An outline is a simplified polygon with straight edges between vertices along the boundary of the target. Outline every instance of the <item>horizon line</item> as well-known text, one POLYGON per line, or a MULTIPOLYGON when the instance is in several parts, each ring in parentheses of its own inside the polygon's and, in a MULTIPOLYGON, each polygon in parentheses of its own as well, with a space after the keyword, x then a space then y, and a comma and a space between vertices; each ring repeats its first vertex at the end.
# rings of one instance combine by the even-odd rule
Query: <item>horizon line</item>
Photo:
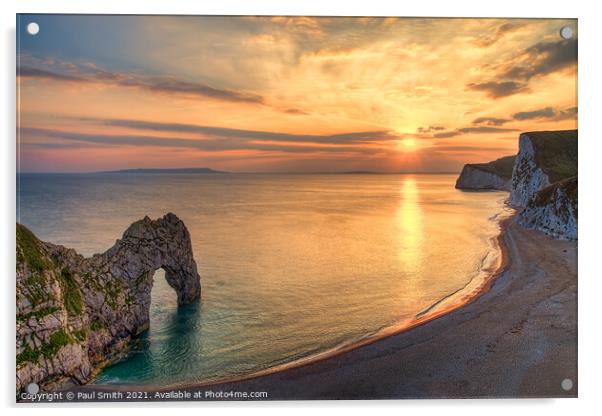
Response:
MULTIPOLYGON (((309 171, 305 172, 297 171, 274 171, 270 172, 258 171, 220 171, 216 170, 213 172, 172 172, 176 170, 195 169, 204 169, 202 168, 140 168, 142 170, 162 170, 166 172, 148 173, 140 172, 140 174, 148 175, 165 173, 180 174, 191 174, 206 175, 214 173, 222 175, 226 174, 373 174, 377 175, 396 174, 458 174, 462 170, 454 171, 371 171, 367 170, 337 171, 309 171)), ((130 169, 123 169, 107 171, 16 171, 17 175, 23 174, 38 175, 51 174, 74 175, 115 174, 131 174, 139 168, 130 169)))

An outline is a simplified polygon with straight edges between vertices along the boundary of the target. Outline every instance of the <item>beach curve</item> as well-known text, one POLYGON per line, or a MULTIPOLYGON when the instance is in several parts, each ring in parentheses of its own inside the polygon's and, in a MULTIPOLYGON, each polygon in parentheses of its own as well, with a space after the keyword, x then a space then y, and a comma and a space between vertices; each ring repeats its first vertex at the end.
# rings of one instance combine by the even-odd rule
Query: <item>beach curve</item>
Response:
MULTIPOLYGON (((478 286, 445 304, 444 308, 437 308, 432 313, 428 313, 413 321, 411 325, 388 327, 355 343, 331 350, 299 360, 250 374, 226 380, 180 384, 160 387, 152 386, 113 385, 107 386, 83 386, 76 389, 117 390, 166 391, 176 389, 190 390, 231 388, 237 390, 245 390, 252 386, 268 385, 271 398, 297 398, 299 387, 307 389, 307 383, 302 381, 292 390, 287 392, 284 385, 292 382, 282 382, 282 380, 290 380, 294 374, 315 374, 317 367, 330 367, 335 363, 343 361, 348 362, 350 355, 370 356, 375 351, 380 349, 381 344, 386 343, 390 344, 393 340, 407 335, 406 339, 419 330, 433 333, 433 339, 437 339, 436 330, 432 328, 435 323, 460 314, 465 315, 465 309, 469 307, 490 293, 498 278, 506 274, 509 265, 524 267, 516 242, 517 232, 524 241, 524 233, 530 234, 528 238, 551 240, 535 232, 519 229, 514 216, 510 215, 500 220, 500 233, 495 239, 500 250, 499 259, 489 271, 488 278, 481 280, 478 286)), ((374 395, 358 390, 357 396, 347 394, 343 388, 326 395, 324 391, 306 396, 302 394, 301 398, 337 398, 384 397, 380 394, 374 395)), ((566 242, 552 242, 551 244, 572 245, 566 242)), ((345 373, 342 365, 341 365, 336 373, 345 373)), ((373 378, 373 372, 367 372, 366 378, 373 378)), ((403 393, 397 392, 394 396, 407 397, 403 393)), ((364 356, 358 362, 366 361, 364 356)), ((453 393, 462 396, 460 391, 453 393)), ((412 397, 423 396, 417 393, 412 397)), ((484 395, 476 393, 476 397, 484 395)))
POLYGON ((506 253, 503 271, 490 281, 491 286, 469 304, 410 329, 326 359, 282 371, 243 380, 205 386, 188 384, 185 390, 240 391, 267 391, 270 399, 366 399, 476 397, 577 397, 577 347, 576 343, 577 285, 577 243, 557 240, 539 232, 522 228, 514 216, 505 220, 502 236, 506 253), (564 379, 571 379, 574 387, 567 391, 560 387, 564 379))

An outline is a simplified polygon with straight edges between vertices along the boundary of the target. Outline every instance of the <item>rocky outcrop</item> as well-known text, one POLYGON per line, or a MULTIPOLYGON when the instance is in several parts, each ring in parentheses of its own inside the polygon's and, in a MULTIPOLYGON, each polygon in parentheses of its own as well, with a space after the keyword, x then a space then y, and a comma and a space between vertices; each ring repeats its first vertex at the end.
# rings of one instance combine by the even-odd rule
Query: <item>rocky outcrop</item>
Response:
POLYGON ((573 177, 577 175, 577 130, 569 130, 567 131, 549 131, 522 133, 519 138, 519 150, 514 165, 512 177, 512 186, 509 201, 510 205, 516 207, 525 207, 538 191, 556 182, 573 177))
POLYGON ((525 227, 542 231, 556 238, 572 240, 577 239, 577 168, 577 146, 578 130, 567 130, 565 131, 547 131, 523 133, 519 137, 519 153, 515 156, 505 157, 489 163, 465 165, 456 183, 457 189, 484 190, 494 189, 510 191, 508 203, 519 210, 519 223, 525 227))
POLYGON ((509 199, 510 205, 521 210, 519 216, 519 223, 525 227, 538 230, 560 239, 577 239, 577 173, 578 169, 577 160, 577 130, 549 131, 522 133, 519 138, 519 151, 516 157, 512 179, 512 187, 509 199))
POLYGON ((557 182, 539 191, 530 199, 525 208, 519 215, 519 224, 527 228, 536 229, 544 232, 556 238, 571 240, 576 240, 578 236, 578 194, 577 190, 578 186, 577 176, 563 181, 557 182))
POLYGON ((46 390, 67 383, 86 383, 91 379, 96 369, 127 354, 131 339, 148 328, 150 299, 154 272, 163 267, 168 284, 176 291, 179 306, 199 299, 201 290, 200 279, 192 251, 190 236, 183 222, 170 212, 161 219, 151 220, 147 217, 132 224, 114 246, 103 253, 86 259, 71 249, 38 240, 24 225, 17 224, 17 294, 16 354, 17 371, 16 390, 20 391, 33 381, 46 390))
POLYGON ((473 190, 501 190, 510 191, 512 174, 515 156, 508 156, 488 163, 476 164, 466 164, 456 182, 456 189, 473 190))

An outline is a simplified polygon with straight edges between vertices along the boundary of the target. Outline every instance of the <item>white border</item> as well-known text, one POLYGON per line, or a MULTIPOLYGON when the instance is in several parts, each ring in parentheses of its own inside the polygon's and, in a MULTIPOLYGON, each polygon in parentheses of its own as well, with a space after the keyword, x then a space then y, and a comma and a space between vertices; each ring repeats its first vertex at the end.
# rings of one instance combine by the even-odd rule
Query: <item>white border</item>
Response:
MULTIPOLYGON (((2 362, 0 382, 4 406, 13 407, 14 365, 12 340, 14 336, 14 279, 15 162, 15 13, 109 13, 132 14, 215 14, 395 16, 530 17, 570 17, 579 19, 579 115, 580 133, 579 156, 580 195, 579 290, 579 399, 551 400, 469 400, 338 402, 220 403, 172 403, 126 406, 152 414, 164 414, 169 407, 175 407, 178 413, 185 411, 198 413, 217 412, 229 414, 240 411, 254 415, 274 412, 292 414, 346 412, 352 415, 363 414, 372 409, 379 413, 392 413, 505 415, 518 412, 544 412, 550 415, 589 413, 600 406, 597 399, 600 382, 600 313, 596 308, 601 293, 602 275, 596 261, 601 255, 602 248, 598 237, 602 232, 597 216, 602 202, 600 183, 602 126, 600 101, 602 68, 599 50, 602 37, 602 18, 597 2, 576 0, 549 0, 545 1, 507 0, 494 2, 464 0, 444 1, 426 0, 403 2, 380 0, 359 1, 355 0, 328 1, 322 0, 235 0, 216 2, 127 0, 81 1, 58 0, 46 1, 21 0, 11 3, 6 0, 0 3, 3 34, 1 67, 3 88, 1 117, 4 134, 2 138, 2 202, 0 262, 4 271, 2 275, 3 339, 0 343, 2 362)), ((45 414, 102 414, 117 411, 125 405, 90 405, 84 407, 40 406, 45 414)))

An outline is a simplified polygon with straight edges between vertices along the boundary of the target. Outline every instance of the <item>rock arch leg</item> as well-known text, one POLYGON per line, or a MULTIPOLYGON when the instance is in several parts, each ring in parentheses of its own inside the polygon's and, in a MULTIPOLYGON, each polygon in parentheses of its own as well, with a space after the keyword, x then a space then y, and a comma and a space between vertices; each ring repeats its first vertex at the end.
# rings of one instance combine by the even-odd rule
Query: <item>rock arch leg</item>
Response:
POLYGON ((63 381, 87 382, 92 375, 94 367, 119 358, 128 350, 131 338, 149 326, 150 297, 155 271, 163 267, 166 279, 177 295, 178 306, 193 302, 201 295, 200 278, 193 255, 190 235, 183 222, 174 214, 170 213, 154 221, 147 217, 132 224, 108 251, 86 259, 71 249, 38 240, 32 232, 17 224, 17 392, 32 381, 41 385, 63 381), (38 358, 41 346, 29 341, 34 333, 43 345, 56 349, 56 354, 48 358, 38 358))

